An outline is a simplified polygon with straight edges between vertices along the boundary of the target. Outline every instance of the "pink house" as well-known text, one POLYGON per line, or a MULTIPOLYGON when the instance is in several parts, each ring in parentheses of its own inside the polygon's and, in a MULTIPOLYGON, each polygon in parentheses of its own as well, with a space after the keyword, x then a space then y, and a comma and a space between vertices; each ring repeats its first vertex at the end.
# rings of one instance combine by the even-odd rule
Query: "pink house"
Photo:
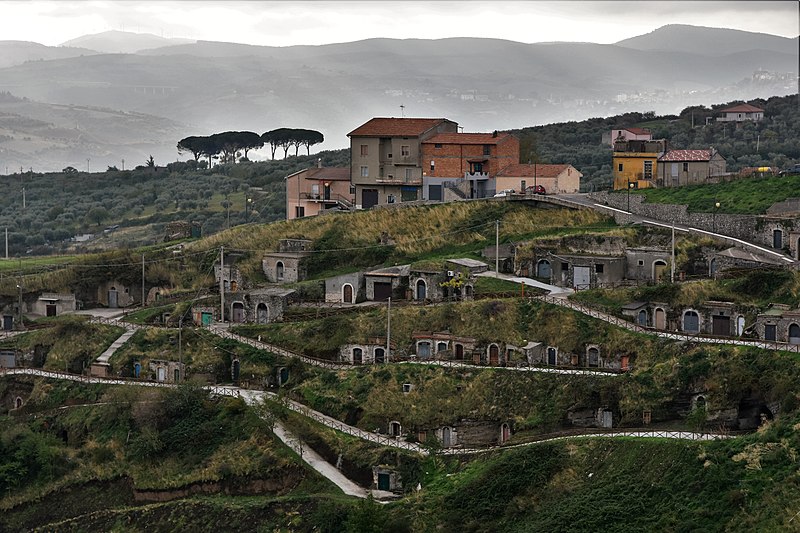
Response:
POLYGON ((615 142, 633 140, 652 140, 652 134, 650 130, 646 128, 642 128, 630 127, 631 128, 611 129, 610 144, 613 148, 615 142))

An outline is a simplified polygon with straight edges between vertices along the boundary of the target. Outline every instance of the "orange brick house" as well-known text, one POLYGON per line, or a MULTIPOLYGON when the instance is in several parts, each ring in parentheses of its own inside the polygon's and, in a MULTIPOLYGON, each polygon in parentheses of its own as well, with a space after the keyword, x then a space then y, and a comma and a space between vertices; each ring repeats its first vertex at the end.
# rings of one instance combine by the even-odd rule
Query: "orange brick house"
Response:
POLYGON ((327 209, 349 209, 353 207, 354 196, 351 192, 350 177, 350 169, 346 167, 324 167, 318 166, 296 172, 286 177, 286 214, 287 220, 307 216, 314 216, 327 209))
POLYGON ((480 198, 493 195, 496 189, 495 178, 502 168, 519 162, 519 140, 511 134, 494 132, 495 133, 440 133, 422 141, 423 179, 423 198, 430 200, 446 200, 443 188, 461 191, 457 195, 463 198, 480 198))
POLYGON ((495 181, 498 190, 511 189, 521 193, 528 187, 539 185, 543 186, 547 194, 567 194, 579 192, 582 174, 574 166, 567 164, 513 164, 502 169, 497 176, 495 181))

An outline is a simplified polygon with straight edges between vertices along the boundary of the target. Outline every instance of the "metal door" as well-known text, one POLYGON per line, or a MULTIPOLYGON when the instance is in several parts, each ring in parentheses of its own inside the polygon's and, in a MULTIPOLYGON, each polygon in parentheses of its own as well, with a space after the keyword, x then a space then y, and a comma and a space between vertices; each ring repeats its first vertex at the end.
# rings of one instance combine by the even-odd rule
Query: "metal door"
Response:
POLYGON ((451 439, 451 430, 449 427, 445 427, 442 431, 442 446, 444 447, 448 447, 452 446, 451 439))
POLYGON ((765 340, 770 341, 776 341, 776 325, 765 325, 765 340))
POLYGON ((6 331, 11 331, 13 328, 13 315, 4 315, 3 318, 3 329, 6 331))
POLYGON ((699 315, 695 312, 691 311, 684 314, 684 326, 683 331, 695 333, 699 332, 699 315))
POLYGON ((202 325, 204 326, 208 326, 212 323, 213 319, 213 317, 212 313, 208 312, 202 312, 201 317, 202 325))
POLYGON ((118 291, 113 288, 108 291, 108 307, 111 308, 118 308, 118 291))
POLYGON ((46 316, 48 317, 52 317, 56 316, 57 312, 57 308, 55 304, 47 304, 46 307, 46 316))
POLYGON ((166 377, 166 369, 163 367, 159 367, 157 370, 157 381, 161 382, 165 381, 166 377))
POLYGON ((420 342, 417 347, 417 354, 419 358, 426 358, 430 357, 431 353, 431 344, 427 342, 420 342))
POLYGON ((573 286, 577 289, 586 289, 590 288, 591 277, 590 276, 590 267, 586 266, 575 266, 573 270, 573 286))
POLYGON ((712 331, 713 335, 724 336, 730 336, 730 317, 722 316, 714 316, 712 320, 712 331))
POLYGON ((378 481, 377 485, 379 490, 386 491, 390 491, 390 475, 387 473, 378 473, 378 481))
POLYGON ((343 288, 343 302, 346 303, 353 303, 353 288, 350 284, 346 284, 343 288))
POLYGON ((368 209, 378 204, 378 189, 363 189, 362 192, 362 209, 368 209))
POLYGON ((458 360, 463 360, 464 354, 464 349, 463 345, 459 344, 455 344, 455 358, 458 360))
POLYGON ((392 287, 391 283, 381 282, 374 282, 374 301, 386 301, 391 297, 392 293, 392 287))
POLYGON ((426 283, 422 280, 418 280, 416 286, 416 299, 421 301, 426 299, 426 283))
POLYGON ((655 312, 655 328, 662 330, 666 329, 666 316, 664 310, 659 308, 655 312))
POLYGON ((790 338, 788 340, 790 344, 800 344, 800 326, 794 323, 790 325, 788 333, 790 338))

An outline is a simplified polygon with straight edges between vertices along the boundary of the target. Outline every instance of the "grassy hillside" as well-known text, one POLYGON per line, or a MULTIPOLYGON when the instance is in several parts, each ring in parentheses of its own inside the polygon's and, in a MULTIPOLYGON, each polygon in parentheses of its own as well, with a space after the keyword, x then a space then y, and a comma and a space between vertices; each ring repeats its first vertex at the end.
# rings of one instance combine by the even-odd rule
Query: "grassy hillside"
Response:
POLYGON ((705 117, 714 117, 716 111, 741 102, 728 102, 708 107, 696 106, 686 108, 677 115, 658 116, 653 113, 628 113, 605 118, 594 118, 577 122, 566 122, 513 130, 520 138, 521 160, 545 163, 570 163, 583 173, 582 190, 590 191, 610 188, 613 178, 611 164, 611 146, 600 142, 603 134, 610 134, 611 128, 628 127, 650 127, 654 138, 666 138, 673 149, 707 149, 712 145, 726 158, 728 171, 737 171, 744 167, 770 166, 783 168, 800 161, 800 110, 798 94, 752 100, 747 102, 765 110, 765 119, 757 123, 746 123, 738 127, 732 124, 713 121, 705 126, 705 117))

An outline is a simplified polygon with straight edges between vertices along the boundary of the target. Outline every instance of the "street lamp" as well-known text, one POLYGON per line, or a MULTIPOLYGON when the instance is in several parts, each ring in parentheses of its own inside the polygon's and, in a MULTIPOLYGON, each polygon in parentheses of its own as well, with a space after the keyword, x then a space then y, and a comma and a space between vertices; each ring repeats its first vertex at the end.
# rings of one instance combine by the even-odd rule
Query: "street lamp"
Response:
POLYGON ((631 182, 628 178, 627 198, 627 209, 630 213, 630 192, 635 186, 635 182, 631 182))
POLYGON ((716 201, 714 205, 714 209, 712 212, 712 232, 716 234, 716 225, 715 221, 716 215, 717 210, 720 208, 720 202, 716 201))

